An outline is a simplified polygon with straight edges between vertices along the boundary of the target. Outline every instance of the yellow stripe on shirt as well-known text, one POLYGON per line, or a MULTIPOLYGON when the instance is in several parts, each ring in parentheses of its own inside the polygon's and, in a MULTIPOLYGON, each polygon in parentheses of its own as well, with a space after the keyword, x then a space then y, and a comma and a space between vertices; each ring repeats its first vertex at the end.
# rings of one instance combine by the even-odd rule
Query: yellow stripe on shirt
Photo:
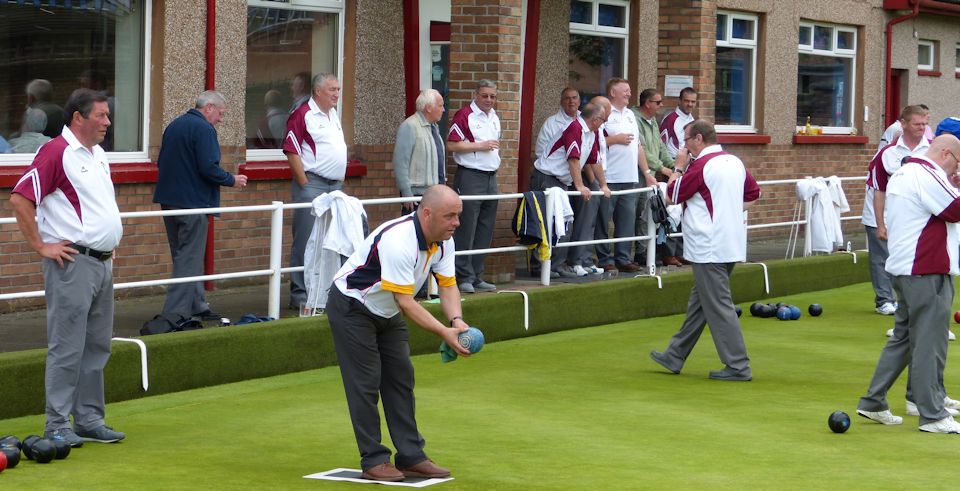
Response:
POLYGON ((445 276, 435 273, 434 274, 436 279, 439 287, 443 287, 456 286, 457 282, 455 276, 451 277, 445 276))
POLYGON ((381 279, 381 286, 382 290, 388 291, 401 294, 414 295, 414 285, 400 285, 392 283, 386 280, 381 279))

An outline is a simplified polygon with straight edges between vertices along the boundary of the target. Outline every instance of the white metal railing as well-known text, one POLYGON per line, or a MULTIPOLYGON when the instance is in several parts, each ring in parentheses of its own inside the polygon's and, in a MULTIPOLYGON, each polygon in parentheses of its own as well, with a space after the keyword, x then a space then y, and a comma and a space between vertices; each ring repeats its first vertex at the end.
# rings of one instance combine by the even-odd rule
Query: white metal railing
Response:
MULTIPOLYGON (((283 210, 311 208, 312 203, 287 203, 275 201, 268 205, 258 205, 211 208, 125 212, 120 214, 122 219, 217 213, 222 214, 249 212, 271 212, 269 269, 265 269, 186 277, 116 283, 115 289, 138 288, 201 281, 211 281, 236 278, 269 276, 268 303, 268 315, 279 319, 282 274, 303 271, 303 267, 282 267, 283 245, 283 210)), ((558 248, 621 242, 648 240, 646 266, 649 275, 655 276, 656 233, 654 223, 648 219, 644 235, 630 237, 564 242, 553 246, 558 248)), ((528 247, 516 245, 473 250, 456 251, 456 255, 490 254, 527 251, 528 247)), ((363 206, 396 204, 419 201, 419 197, 398 198, 361 199, 363 206)), ((806 224, 809 211, 809 202, 804 219, 773 223, 748 225, 747 229, 761 229, 806 224)), ((465 201, 498 200, 514 200, 522 197, 521 193, 460 197, 465 201)), ((0 294, 0 301, 43 296, 44 290, 0 294)), ((641 188, 611 192, 612 195, 620 195, 652 193, 653 187, 641 188)), ((546 260, 541 267, 541 283, 547 286, 550 282, 550 261, 546 260)), ((803 179, 760 181, 761 186, 796 184, 803 179)), ((845 177, 841 181, 864 181, 866 177, 845 177)), ((0 224, 16 223, 16 218, 0 218, 0 224)), ((547 224, 552 224, 552 207, 547 207, 547 224)), ((593 199, 602 199, 602 193, 592 191, 593 199)), ((578 191, 564 191, 567 196, 579 196, 578 191)), ((859 216, 842 217, 842 220, 859 220, 859 216)), ((682 237, 683 233, 675 233, 668 237, 682 237)))

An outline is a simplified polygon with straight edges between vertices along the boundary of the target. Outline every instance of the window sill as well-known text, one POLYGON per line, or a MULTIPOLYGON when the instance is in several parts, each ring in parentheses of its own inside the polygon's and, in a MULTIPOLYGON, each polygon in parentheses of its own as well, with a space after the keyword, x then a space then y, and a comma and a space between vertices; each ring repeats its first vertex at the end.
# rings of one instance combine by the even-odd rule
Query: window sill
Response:
POLYGON ((918 69, 917 72, 918 76, 932 77, 936 77, 938 78, 942 76, 942 73, 939 71, 926 70, 918 69))
MULTIPOLYGON (((140 163, 111 164, 111 177, 114 184, 147 184, 156 183, 158 174, 156 163, 148 162, 140 163)), ((264 161, 244 164, 240 165, 240 173, 247 175, 248 179, 256 181, 283 180, 291 180, 291 174, 286 161, 264 161)), ((6 166, 0 167, 0 188, 13 188, 26 170, 30 165, 6 166)), ((364 177, 367 173, 367 166, 357 159, 348 160, 346 172, 346 177, 364 177)))
POLYGON ((793 144, 865 144, 869 143, 869 137, 865 136, 837 135, 818 135, 814 136, 800 135, 793 135, 793 144))
MULTIPOLYGON (((278 161, 266 161, 250 162, 240 165, 239 172, 247 176, 249 180, 254 181, 283 180, 290 180, 292 176, 289 166, 286 160, 278 161)), ((351 159, 347 161, 346 174, 346 178, 357 177, 364 177, 367 173, 367 166, 357 159, 351 159)))
MULTIPOLYGON (((114 184, 123 184, 156 183, 158 171, 155 163, 149 162, 143 162, 139 163, 111 164, 111 178, 114 184)), ((13 188, 29 166, 27 164, 18 166, 0 167, 0 188, 13 188)))
POLYGON ((725 144, 765 145, 772 143, 770 135, 754 134, 749 134, 745 133, 741 134, 735 133, 717 133, 717 139, 718 143, 725 144))

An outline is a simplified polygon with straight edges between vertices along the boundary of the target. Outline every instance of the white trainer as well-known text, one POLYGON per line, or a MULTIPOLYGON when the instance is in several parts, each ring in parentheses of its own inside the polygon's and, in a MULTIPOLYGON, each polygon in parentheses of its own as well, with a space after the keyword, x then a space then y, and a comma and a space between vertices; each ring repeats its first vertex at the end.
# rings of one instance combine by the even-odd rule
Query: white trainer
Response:
POLYGON ((863 417, 885 425, 897 425, 902 424, 902 417, 893 415, 889 410, 885 410, 876 412, 857 409, 857 414, 863 417))
POLYGON ((597 265, 592 265, 590 266, 584 267, 585 271, 589 274, 601 274, 605 271, 603 269, 596 266, 597 265))
POLYGON ((919 426, 920 431, 932 433, 953 434, 960 434, 960 423, 956 422, 952 416, 950 416, 935 422, 919 426))
POLYGON ((557 267, 556 272, 562 277, 573 278, 571 277, 576 277, 579 275, 575 272, 574 268, 566 264, 557 267))
POLYGON ((947 408, 951 409, 960 410, 960 401, 954 400, 946 396, 944 399, 944 406, 947 408))
POLYGON ((883 315, 894 315, 896 312, 896 304, 889 302, 887 302, 876 308, 876 313, 883 315))
POLYGON ((575 265, 574 267, 573 265, 573 270, 576 274, 578 277, 586 276, 589 274, 587 270, 581 265, 575 265))
MULTIPOLYGON (((911 416, 919 416, 918 408, 917 408, 916 404, 910 401, 906 401, 905 408, 906 415, 911 416)), ((960 411, 956 409, 947 406, 946 401, 946 397, 944 406, 946 410, 950 416, 956 416, 960 415, 960 411)))
POLYGON ((886 331, 886 336, 888 337, 892 337, 895 329, 891 328, 886 331))

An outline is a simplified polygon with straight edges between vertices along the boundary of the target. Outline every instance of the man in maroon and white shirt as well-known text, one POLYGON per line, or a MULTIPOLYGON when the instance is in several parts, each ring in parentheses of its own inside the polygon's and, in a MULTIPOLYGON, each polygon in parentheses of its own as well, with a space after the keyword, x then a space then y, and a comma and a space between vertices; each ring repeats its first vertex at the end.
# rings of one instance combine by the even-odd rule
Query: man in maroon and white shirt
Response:
POLYGON ((105 408, 103 370, 110 356, 114 306, 112 271, 112 255, 122 236, 122 227, 106 156, 100 145, 110 124, 107 97, 89 89, 78 89, 71 94, 65 106, 68 122, 61 134, 40 148, 31 165, 15 186, 10 199, 20 229, 29 245, 42 257, 47 309, 48 350, 45 375, 46 413, 45 436, 78 447, 85 441, 115 442, 125 437, 104 424, 105 408))
MULTIPOLYGON (((500 121, 494 108, 497 95, 496 85, 492 80, 479 80, 472 103, 456 112, 451 122, 447 145, 457 165, 453 188, 462 196, 473 195, 499 195, 496 173, 500 166, 499 143, 501 129, 500 121)), ((463 212, 454 239, 458 250, 486 249, 490 247, 496 220, 498 200, 463 201, 463 212)), ((462 293, 473 293, 477 291, 494 291, 496 287, 482 279, 485 255, 458 256, 455 261, 458 285, 462 293)))
POLYGON ((884 424, 901 424, 903 419, 891 414, 886 398, 887 391, 908 363, 913 402, 918 413, 920 431, 936 433, 960 433, 960 424, 953 419, 943 384, 943 373, 947 350, 951 308, 954 296, 953 276, 959 275, 958 262, 960 203, 958 160, 960 156, 960 140, 950 134, 936 138, 923 156, 909 158, 891 178, 887 190, 887 218, 889 255, 885 268, 893 277, 893 285, 899 301, 893 335, 884 347, 868 392, 858 403, 858 414, 884 424))
MULTIPOLYGON (((893 315, 896 310, 896 302, 892 289, 890 276, 883 270, 887 255, 887 231, 884 223, 885 193, 889 177, 900 168, 902 162, 906 157, 922 155, 929 149, 929 141, 923 136, 927 118, 921 106, 906 106, 899 117, 902 123, 903 133, 890 144, 881 148, 870 162, 868 172, 862 219, 866 232, 870 254, 870 272, 875 295, 876 312, 883 315, 893 315)), ((892 328, 887 334, 892 336, 892 328)))
POLYGON ((693 87, 687 87, 681 90, 679 97, 679 103, 675 111, 665 116, 660 125, 660 133, 662 141, 665 143, 667 151, 672 158, 676 158, 680 148, 683 148, 684 144, 682 139, 684 134, 683 129, 686 125, 694 121, 694 117, 692 113, 696 106, 698 98, 698 93, 693 87))
MULTIPOLYGON (((574 200, 574 207, 591 199, 592 193, 587 181, 593 179, 597 174, 592 172, 586 173, 586 166, 599 166, 600 143, 596 135, 605 117, 604 111, 598 104, 588 103, 579 116, 575 119, 543 149, 545 153, 536 159, 531 180, 531 189, 541 191, 553 187, 582 192, 579 200, 574 200)), ((574 266, 568 263, 569 248, 554 248, 551 261, 552 270, 565 277, 584 276, 575 271, 574 266)), ((572 240, 573 231, 569 231, 559 242, 568 242, 572 240)), ((575 208, 575 217, 579 216, 575 208)))
POLYGON ((694 278, 685 321, 664 352, 653 351, 649 354, 654 361, 674 373, 679 373, 706 325, 710 324, 710 331, 724 369, 710 372, 710 379, 730 381, 751 381, 752 375, 743 337, 730 292, 729 279, 735 264, 746 260, 746 227, 743 212, 761 196, 758 184, 739 158, 723 151, 717 140, 714 126, 705 120, 696 120, 685 128, 685 146, 678 154, 675 169, 668 182, 668 201, 683 205, 682 223, 685 242, 685 257, 692 263, 694 278), (692 155, 697 156, 687 165, 692 155))
MULTIPOLYGON (((335 75, 322 73, 314 76, 312 96, 309 101, 293 111, 287 122, 287 132, 283 145, 283 151, 287 158, 292 174, 292 200, 297 203, 308 203, 321 194, 342 189, 346 171, 347 151, 341 124, 336 109, 340 94, 340 85, 335 75)), ((290 262, 291 267, 303 266, 306 244, 313 229, 314 219, 310 208, 294 209, 292 229, 293 235, 290 262)), ((290 309, 298 309, 301 302, 306 301, 306 290, 303 272, 293 272, 291 276, 291 290, 290 309)))

